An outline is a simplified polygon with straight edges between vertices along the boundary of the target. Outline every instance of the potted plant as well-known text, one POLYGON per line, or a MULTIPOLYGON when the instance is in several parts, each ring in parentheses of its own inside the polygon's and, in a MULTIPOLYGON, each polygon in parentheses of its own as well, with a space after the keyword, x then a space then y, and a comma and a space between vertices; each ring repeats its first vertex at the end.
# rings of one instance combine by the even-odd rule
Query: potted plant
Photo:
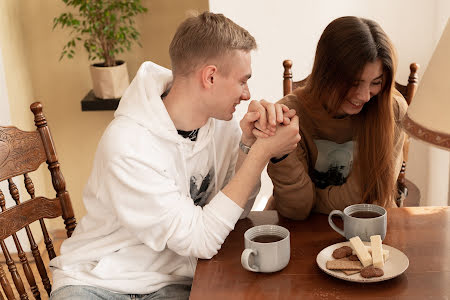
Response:
POLYGON ((63 48, 60 58, 74 58, 77 44, 82 43, 87 52, 91 61, 101 60, 102 62, 92 64, 90 68, 93 84, 94 95, 98 98, 105 99, 120 98, 129 83, 128 73, 125 61, 117 60, 117 55, 131 49, 131 45, 136 42, 141 46, 139 42, 139 33, 134 26, 134 18, 139 14, 144 13, 148 10, 141 4, 141 0, 61 0, 69 7, 73 7, 78 13, 66 12, 57 17, 53 21, 53 30, 58 26, 71 29, 71 38, 63 48))

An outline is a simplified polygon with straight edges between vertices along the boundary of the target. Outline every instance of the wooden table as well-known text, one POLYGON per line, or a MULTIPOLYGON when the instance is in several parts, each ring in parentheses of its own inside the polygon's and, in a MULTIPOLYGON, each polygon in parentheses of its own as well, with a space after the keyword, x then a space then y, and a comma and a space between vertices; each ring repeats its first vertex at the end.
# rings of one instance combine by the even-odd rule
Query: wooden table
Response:
POLYGON ((400 250, 408 256, 410 263, 409 268, 401 275, 393 279, 381 282, 364 284, 344 281, 328 275, 318 268, 315 257, 325 247, 346 240, 329 227, 326 215, 314 214, 304 221, 292 221, 281 217, 274 211, 251 212, 248 219, 240 220, 228 237, 217 255, 210 260, 199 260, 195 274, 190 299, 234 299, 313 299, 317 298, 362 299, 379 297, 401 299, 450 299, 450 207, 412 207, 389 209, 387 234, 384 243, 400 250), (243 234, 248 228, 262 224, 277 224, 285 227, 291 231, 291 258, 287 267, 279 272, 268 274, 248 272, 241 266, 240 257, 244 247, 243 234))

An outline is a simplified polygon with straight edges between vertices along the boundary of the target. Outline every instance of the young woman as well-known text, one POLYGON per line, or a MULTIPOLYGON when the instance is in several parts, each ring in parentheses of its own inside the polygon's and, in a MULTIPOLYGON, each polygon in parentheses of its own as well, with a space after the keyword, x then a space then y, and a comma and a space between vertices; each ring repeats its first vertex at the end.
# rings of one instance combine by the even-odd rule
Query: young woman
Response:
POLYGON ((274 206, 282 215, 294 219, 305 219, 312 210, 325 213, 357 203, 372 203, 387 207, 395 205, 396 187, 396 180, 401 167, 404 136, 401 126, 401 120, 406 112, 407 104, 399 92, 394 89, 396 60, 394 47, 386 34, 376 22, 358 17, 342 17, 331 22, 324 31, 318 43, 313 68, 305 86, 295 90, 279 102, 297 111, 300 119, 300 133, 302 138, 296 150, 285 157, 272 159, 267 169, 274 186, 274 206))

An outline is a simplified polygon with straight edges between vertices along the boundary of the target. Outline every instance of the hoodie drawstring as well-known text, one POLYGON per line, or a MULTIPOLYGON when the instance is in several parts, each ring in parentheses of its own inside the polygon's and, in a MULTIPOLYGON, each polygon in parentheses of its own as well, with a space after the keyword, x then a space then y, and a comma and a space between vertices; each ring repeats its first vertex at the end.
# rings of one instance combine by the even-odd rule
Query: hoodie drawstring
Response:
POLYGON ((216 148, 215 139, 213 134, 212 138, 213 150, 214 164, 214 168, 215 186, 215 194, 216 196, 219 191, 218 183, 218 179, 217 172, 218 174, 217 165, 216 148))
POLYGON ((188 176, 187 166, 185 154, 182 148, 182 144, 181 143, 177 143, 178 149, 181 155, 182 159, 182 164, 184 171, 185 178, 184 182, 185 182, 186 193, 188 193, 185 195, 190 195, 189 177, 188 176))

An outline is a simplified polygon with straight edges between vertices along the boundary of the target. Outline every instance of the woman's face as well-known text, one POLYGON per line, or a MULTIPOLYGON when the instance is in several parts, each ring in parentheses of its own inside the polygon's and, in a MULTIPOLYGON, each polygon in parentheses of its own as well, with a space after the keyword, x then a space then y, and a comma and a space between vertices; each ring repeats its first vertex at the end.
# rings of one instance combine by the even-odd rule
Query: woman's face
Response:
POLYGON ((358 114, 362 109, 365 103, 367 103, 372 97, 376 95, 381 91, 383 75, 383 67, 380 58, 374 62, 369 62, 365 65, 362 73, 360 78, 353 83, 353 85, 347 94, 344 101, 338 110, 338 115, 351 115, 358 114))

